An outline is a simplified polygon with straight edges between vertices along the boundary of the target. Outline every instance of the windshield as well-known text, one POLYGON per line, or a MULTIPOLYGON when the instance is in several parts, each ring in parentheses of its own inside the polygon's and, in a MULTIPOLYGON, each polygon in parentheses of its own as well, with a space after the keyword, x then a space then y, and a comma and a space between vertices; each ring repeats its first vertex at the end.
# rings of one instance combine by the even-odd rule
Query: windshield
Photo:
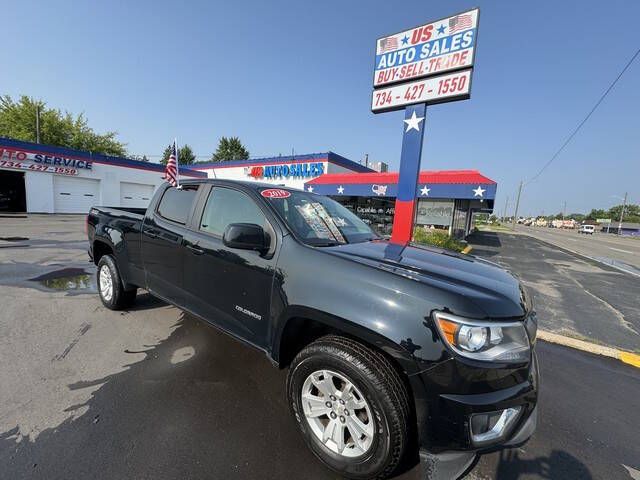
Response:
POLYGON ((270 190, 266 190, 261 193, 277 211, 297 237, 307 244, 317 246, 327 246, 368 241, 378 237, 363 221, 350 211, 335 201, 329 198, 302 192, 286 190, 287 196, 269 197, 264 194, 270 190))

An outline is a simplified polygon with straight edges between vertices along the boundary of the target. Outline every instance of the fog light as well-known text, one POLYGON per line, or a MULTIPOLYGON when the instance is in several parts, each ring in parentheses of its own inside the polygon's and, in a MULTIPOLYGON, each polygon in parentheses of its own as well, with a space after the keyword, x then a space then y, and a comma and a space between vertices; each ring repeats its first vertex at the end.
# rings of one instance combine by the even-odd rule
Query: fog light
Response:
POLYGON ((472 443, 476 446, 481 446, 495 441, 504 439, 508 434, 515 423, 521 410, 520 406, 497 411, 471 415, 470 427, 472 443))

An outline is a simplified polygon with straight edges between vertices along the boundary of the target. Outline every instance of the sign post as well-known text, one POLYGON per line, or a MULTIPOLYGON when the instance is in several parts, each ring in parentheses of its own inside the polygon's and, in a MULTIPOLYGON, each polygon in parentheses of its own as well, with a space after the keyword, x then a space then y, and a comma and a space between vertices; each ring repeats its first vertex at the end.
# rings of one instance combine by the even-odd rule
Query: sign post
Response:
POLYGON ((414 106, 410 106, 405 109, 405 118, 403 122, 403 137, 397 197, 396 196, 395 211, 391 241, 400 244, 406 244, 411 240, 415 213, 416 192, 419 174, 425 122, 426 118, 426 104, 419 104, 414 106))
POLYGON ((403 136, 398 188, 391 242, 397 245, 406 245, 412 238, 415 213, 415 207, 427 105, 470 99, 479 17, 479 8, 462 13, 381 38, 377 40, 371 107, 373 114, 404 109, 403 136))

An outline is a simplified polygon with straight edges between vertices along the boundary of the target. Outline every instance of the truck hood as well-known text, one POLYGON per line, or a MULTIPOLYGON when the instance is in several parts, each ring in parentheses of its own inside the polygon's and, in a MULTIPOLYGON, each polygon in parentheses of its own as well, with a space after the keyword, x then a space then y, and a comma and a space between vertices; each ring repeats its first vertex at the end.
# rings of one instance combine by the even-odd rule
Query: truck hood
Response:
POLYGON ((473 256, 460 254, 446 249, 413 245, 399 246, 380 239, 366 242, 322 248, 329 253, 353 261, 361 263, 417 281, 439 290, 462 296, 481 310, 476 316, 491 318, 514 318, 523 317, 531 308, 530 300, 518 280, 513 274, 494 263, 473 256))

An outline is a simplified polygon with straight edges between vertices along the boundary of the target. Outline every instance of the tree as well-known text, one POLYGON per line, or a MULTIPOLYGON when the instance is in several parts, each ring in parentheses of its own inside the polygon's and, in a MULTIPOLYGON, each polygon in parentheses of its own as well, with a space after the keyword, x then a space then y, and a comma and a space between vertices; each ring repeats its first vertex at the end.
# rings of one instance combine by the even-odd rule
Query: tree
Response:
MULTIPOLYGON (((640 222, 640 205, 634 204, 627 204, 624 210, 624 214, 623 221, 630 222, 640 222)), ((624 205, 620 204, 609 209, 607 218, 610 218, 615 221, 619 221, 623 206, 624 205)))
MULTIPOLYGON (((178 161, 179 165, 192 165, 195 161, 195 156, 192 150, 189 145, 186 144, 178 149, 178 161)), ((173 147, 173 145, 170 145, 165 148, 160 163, 166 165, 167 163, 173 147)))
POLYGON ((602 219, 607 218, 608 214, 608 212, 602 209, 592 209, 586 217, 586 219, 593 220, 595 220, 599 218, 602 219))
POLYGON ((89 127, 87 119, 82 114, 75 116, 68 112, 63 113, 57 109, 47 108, 46 103, 26 96, 21 96, 18 101, 13 101, 9 95, 0 96, 0 136, 24 141, 37 142, 36 123, 37 112, 39 108, 40 143, 116 156, 126 156, 126 145, 116 140, 117 132, 108 132, 104 134, 99 134, 89 127))
POLYGON ((249 158, 249 152, 243 145, 238 137, 221 137, 216 151, 212 156, 211 160, 217 162, 236 160, 245 160, 249 158))

